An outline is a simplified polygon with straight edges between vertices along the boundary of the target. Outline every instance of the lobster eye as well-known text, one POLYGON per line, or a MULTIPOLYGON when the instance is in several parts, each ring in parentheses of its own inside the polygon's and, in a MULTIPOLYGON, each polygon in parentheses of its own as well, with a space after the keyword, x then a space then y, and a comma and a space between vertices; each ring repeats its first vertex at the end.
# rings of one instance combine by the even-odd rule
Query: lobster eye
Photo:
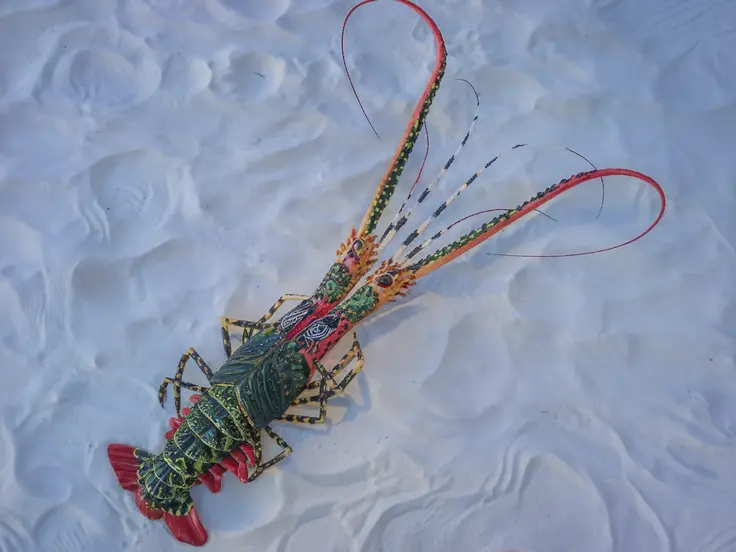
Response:
POLYGON ((363 247, 363 243, 360 239, 356 239, 353 244, 353 250, 357 252, 361 251, 363 247))
POLYGON ((384 274, 377 279, 377 283, 379 287, 385 288, 390 287, 393 283, 393 278, 392 276, 388 274, 384 274))

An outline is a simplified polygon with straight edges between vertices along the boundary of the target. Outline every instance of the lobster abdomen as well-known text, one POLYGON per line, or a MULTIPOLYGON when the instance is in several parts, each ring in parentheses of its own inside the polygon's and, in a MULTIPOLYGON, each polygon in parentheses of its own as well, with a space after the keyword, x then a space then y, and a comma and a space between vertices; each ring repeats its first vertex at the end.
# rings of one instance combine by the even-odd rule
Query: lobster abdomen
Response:
POLYGON ((249 432, 249 423, 238 406, 234 388, 227 385, 217 385, 208 389, 185 417, 183 423, 166 443, 161 453, 143 460, 138 472, 142 496, 151 506, 172 513, 171 508, 176 508, 180 500, 179 495, 183 493, 188 497, 188 492, 191 487, 198 483, 200 476, 208 471, 215 464, 221 461, 235 448, 248 440, 249 432))

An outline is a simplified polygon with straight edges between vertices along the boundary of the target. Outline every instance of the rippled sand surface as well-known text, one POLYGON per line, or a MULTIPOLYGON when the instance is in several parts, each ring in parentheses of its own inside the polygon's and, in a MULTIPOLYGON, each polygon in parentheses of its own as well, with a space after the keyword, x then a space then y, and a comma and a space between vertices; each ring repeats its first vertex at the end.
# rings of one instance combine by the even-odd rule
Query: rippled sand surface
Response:
MULTIPOLYGON (((192 491, 213 551, 496 552, 736 552, 736 374, 734 366, 736 245, 736 5, 720 0, 527 0, 517 1, 427 0, 421 3, 443 30, 448 50, 447 73, 428 118, 431 147, 422 183, 434 177, 462 138, 475 111, 475 98, 460 78, 469 80, 480 94, 481 112, 474 134, 435 192, 432 208, 495 155, 520 142, 569 146, 600 167, 626 167, 650 174, 669 196, 666 217, 649 236, 625 248, 597 255, 563 259, 503 258, 489 253, 554 254, 615 245, 645 229, 659 209, 653 190, 627 178, 608 178, 600 218, 601 186, 593 181, 548 204, 545 216, 532 217, 421 281, 409 296, 358 329, 367 365, 346 396, 332 400, 326 427, 277 426, 295 453, 252 485, 225 474, 222 492, 192 491)), ((147 521, 115 479, 106 456, 106 444, 117 441, 159 452, 174 404, 159 407, 156 392, 163 377, 172 376, 182 352, 193 345, 213 368, 224 362, 218 317, 257 319, 283 293, 311 293, 353 225, 358 225, 433 66, 433 36, 412 10, 388 0, 365 6, 351 18, 346 35, 347 64, 380 139, 372 133, 351 93, 340 59, 340 30, 353 0, 2 0, 0 15, 0 552, 167 552, 192 549, 174 541, 162 523, 147 521)), ((505 155, 442 215, 444 224, 481 209, 513 207, 560 179, 589 168, 579 157, 543 146, 505 155)), ((420 138, 388 214, 393 215, 418 171, 426 143, 420 138)), ((191 367, 188 378, 202 384, 205 378, 191 367)))

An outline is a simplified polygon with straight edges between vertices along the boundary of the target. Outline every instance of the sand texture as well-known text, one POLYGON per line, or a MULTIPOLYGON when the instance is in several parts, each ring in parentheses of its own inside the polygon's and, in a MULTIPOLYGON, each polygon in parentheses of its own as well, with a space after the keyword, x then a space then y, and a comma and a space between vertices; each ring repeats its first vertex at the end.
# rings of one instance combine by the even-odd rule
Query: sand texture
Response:
MULTIPOLYGON (((211 540, 202 550, 257 552, 736 552, 736 34, 736 3, 722 0, 422 0, 444 35, 448 52, 447 72, 428 117, 431 148, 420 186, 433 179, 464 136, 477 107, 466 78, 480 96, 480 117, 470 140, 409 229, 492 157, 523 141, 540 145, 506 154, 445 212, 436 230, 476 210, 515 206, 541 190, 590 166, 559 146, 578 150, 597 166, 631 168, 656 178, 667 194, 667 211, 659 227, 631 246, 597 255, 558 259, 500 257, 492 253, 555 254, 607 247, 634 237, 656 217, 660 202, 652 189, 630 178, 608 178, 600 217, 601 183, 589 182, 549 203, 543 216, 532 216, 420 281, 411 294, 357 328, 367 365, 345 396, 331 400, 325 427, 275 426, 295 453, 251 485, 226 474, 219 495, 199 485, 191 492, 211 540)), ((435 53, 431 32, 412 10, 389 0, 369 4, 350 17, 345 40, 347 65, 380 139, 373 134, 350 90, 340 55, 341 22, 356 0, 0 0, 0 552, 168 552, 194 550, 173 540, 163 523, 145 520, 112 473, 105 447, 113 441, 160 452, 174 407, 170 396, 162 410, 156 395, 162 378, 173 375, 182 352, 193 346, 213 368, 224 362, 219 317, 258 319, 282 293, 311 294, 351 228, 358 225, 432 70, 435 53)), ((380 229, 393 216, 419 171, 426 144, 421 136, 380 229)), ((350 344, 346 339, 327 360, 334 364, 350 344)), ((187 378, 202 385, 205 377, 192 366, 187 378)), ((484 221, 477 217, 463 223, 457 234, 484 221)))

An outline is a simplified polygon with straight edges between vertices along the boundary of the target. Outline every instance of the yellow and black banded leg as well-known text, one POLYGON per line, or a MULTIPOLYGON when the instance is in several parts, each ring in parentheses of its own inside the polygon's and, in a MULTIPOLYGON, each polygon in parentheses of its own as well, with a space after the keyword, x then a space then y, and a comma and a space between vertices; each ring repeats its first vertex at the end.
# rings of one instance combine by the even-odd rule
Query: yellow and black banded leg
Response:
POLYGON ((314 362, 323 377, 319 380, 319 394, 315 399, 319 401, 320 409, 319 416, 310 416, 291 414, 285 414, 278 418, 277 421, 315 425, 324 423, 326 418, 327 384, 328 379, 331 379, 329 373, 320 363, 314 362))
MULTIPOLYGON (((334 377, 336 375, 347 366, 360 350, 359 345, 356 338, 351 348, 341 359, 336 366, 327 372, 329 379, 332 381, 333 385, 338 385, 334 377)), ((292 406, 296 406, 315 403, 319 399, 319 395, 314 395, 309 397, 301 397, 295 400, 292 404, 292 406)), ((308 383, 306 389, 310 390, 319 387, 321 380, 317 379, 308 383)))
POLYGON ((243 329, 241 343, 243 343, 258 332, 275 325, 271 323, 263 323, 244 320, 235 320, 224 317, 220 318, 221 326, 221 331, 224 349, 227 358, 229 359, 232 354, 232 345, 228 327, 235 326, 243 329))
POLYGON ((193 348, 189 348, 182 356, 179 362, 176 374, 174 378, 164 378, 159 389, 158 397, 162 407, 165 399, 167 386, 172 383, 174 390, 174 394, 176 413, 180 418, 181 396, 181 389, 182 387, 200 392, 204 392, 207 388, 182 381, 183 374, 187 361, 192 357, 209 382, 213 375, 212 371, 207 364, 193 348))
POLYGON ((270 460, 262 464, 260 462, 262 455, 262 446, 260 437, 257 438, 256 447, 256 457, 258 462, 258 466, 254 472, 249 477, 247 482, 251 482, 262 474, 267 469, 278 463, 292 453, 292 448, 277 434, 267 425, 264 430, 283 450, 276 456, 270 460))
MULTIPOLYGON (((164 377, 163 380, 162 386, 170 384, 176 387, 184 388, 198 393, 202 393, 206 391, 209 387, 202 386, 188 382, 182 381, 177 382, 176 380, 168 377, 164 377)), ((165 390, 164 395, 165 397, 165 390)))
POLYGON ((226 318, 221 318, 221 322, 223 342, 224 347, 227 358, 230 358, 232 351, 232 346, 230 336, 228 329, 229 325, 243 328, 241 344, 255 335, 256 331, 260 331, 275 324, 266 322, 272 317, 285 301, 290 300, 304 301, 310 296, 295 294, 285 294, 279 298, 265 314, 256 322, 244 320, 237 320, 226 318))
MULTIPOLYGON (((329 378, 335 385, 321 394, 308 397, 301 397, 296 399, 291 406, 299 406, 320 403, 342 393, 356 376, 360 373, 364 365, 365 360, 359 343, 356 334, 354 334, 354 340, 350 351, 344 355, 337 365, 327 372, 329 378), (341 373, 356 357, 358 363, 346 373, 340 383, 335 383, 335 376, 341 373)), ((319 385, 322 380, 310 382, 307 387, 311 389, 319 385)))
MULTIPOLYGON (((347 387, 351 382, 363 369, 365 361, 362 352, 358 346, 356 353, 357 361, 354 367, 347 372, 339 384, 326 391, 325 400, 327 400, 334 396, 338 395, 344 392, 347 387)), ((342 368, 339 364, 336 368, 342 368)))
MULTIPOLYGON (((362 351, 356 337, 350 349, 332 369, 328 371, 328 376, 334 385, 338 385, 334 378, 358 355, 359 360, 362 360, 362 351)), ((311 382, 307 385, 307 389, 313 389, 319 386, 319 379, 311 382)), ((298 399, 293 403, 295 406, 299 404, 310 404, 307 402, 298 402, 304 400, 312 400, 312 398, 306 399, 298 399)), ((358 373, 362 367, 358 368, 356 367, 358 373)), ((317 398, 316 394, 313 398, 317 398)))
POLYGON ((259 431, 251 427, 251 430, 248 435, 246 440, 253 446, 255 459, 255 465, 260 466, 262 460, 263 452, 263 448, 261 435, 259 431))
POLYGON ((263 323, 267 322, 275 313, 285 301, 290 300, 303 301, 310 298, 309 296, 297 294, 286 294, 281 296, 263 316, 258 322, 263 323))

